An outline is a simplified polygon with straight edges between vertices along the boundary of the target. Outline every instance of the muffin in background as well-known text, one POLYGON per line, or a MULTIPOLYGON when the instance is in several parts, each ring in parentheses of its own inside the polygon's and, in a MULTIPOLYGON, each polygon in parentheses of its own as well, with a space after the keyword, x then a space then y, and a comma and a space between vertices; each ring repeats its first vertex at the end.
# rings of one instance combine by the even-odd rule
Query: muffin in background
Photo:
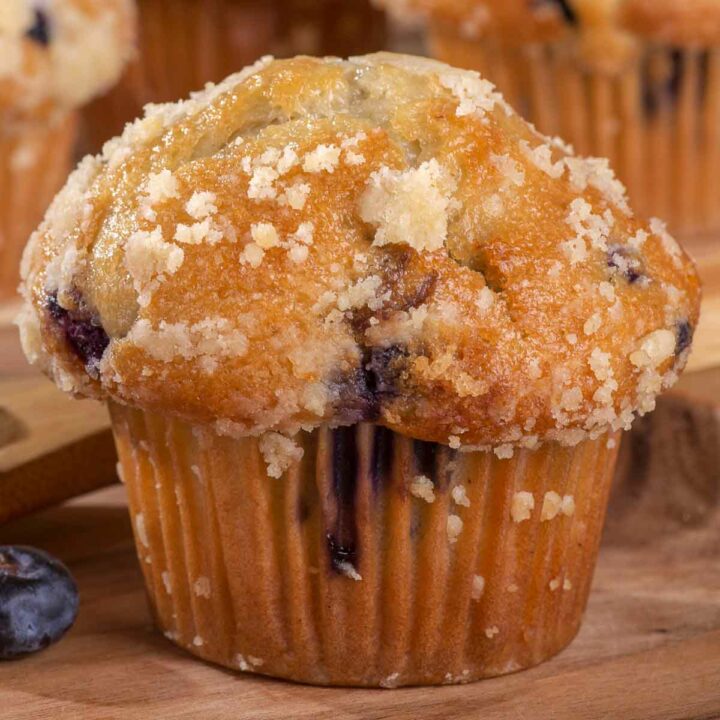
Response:
POLYGON ((621 180, 627 185, 634 208, 647 215, 659 215, 669 222, 672 231, 687 239, 720 234, 720 4, 714 0, 392 0, 376 0, 398 17, 426 23, 430 54, 452 64, 477 70, 497 84, 509 102, 545 134, 561 136, 581 153, 608 158, 621 180))
POLYGON ((140 19, 140 53, 116 88, 89 106, 86 113, 88 151, 97 152, 106 140, 121 133, 125 123, 140 115, 145 104, 174 101, 211 82, 218 82, 264 55, 288 57, 300 54, 317 55, 339 55, 358 54, 384 49, 386 25, 384 14, 373 6, 369 0, 222 0, 138 0, 140 19))
POLYGON ((14 295, 19 278, 18 270, 22 249, 56 193, 64 183, 71 168, 77 123, 77 109, 95 95, 106 90, 118 79, 132 50, 134 11, 130 0, 53 0, 42 2, 30 0, 3 0, 0 4, 0 299, 14 295))
POLYGON ((674 383, 686 362, 698 316, 699 288, 694 266, 659 221, 634 218, 621 185, 603 161, 583 159, 532 129, 480 75, 425 59, 381 53, 364 57, 262 61, 179 104, 151 107, 98 157, 85 159, 56 200, 23 256, 24 306, 19 323, 26 355, 68 392, 108 401, 138 548, 156 622, 170 640, 202 658, 236 669, 318 684, 380 686, 465 682, 532 666, 562 649, 577 632, 588 595, 620 431, 654 407, 656 394, 674 383))

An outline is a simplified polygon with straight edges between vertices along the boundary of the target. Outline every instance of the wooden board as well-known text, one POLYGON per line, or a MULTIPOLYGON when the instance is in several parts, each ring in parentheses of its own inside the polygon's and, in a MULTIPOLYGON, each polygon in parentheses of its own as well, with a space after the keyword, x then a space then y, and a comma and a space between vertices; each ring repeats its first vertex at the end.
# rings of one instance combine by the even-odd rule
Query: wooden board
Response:
POLYGON ((61 502, 69 498, 116 482, 116 459, 106 408, 99 403, 73 400, 61 392, 46 378, 35 375, 0 381, 0 522, 61 502))
MULTIPOLYGON (((19 662, 0 664, 0 703, 2 720, 56 720, 61 717, 89 720, 145 720, 149 718, 261 720, 286 717, 292 720, 468 719, 579 720, 606 718, 614 720, 690 720, 720 717, 720 504, 707 504, 701 516, 645 543, 608 541, 603 547, 584 627, 575 642, 560 656, 537 668, 511 676, 458 687, 404 689, 395 691, 316 688, 224 671, 183 654, 152 629, 131 538, 122 487, 118 486, 0 528, 0 543, 30 543, 56 553, 68 563, 80 584, 81 608, 77 626, 57 646, 19 662)), ((629 519, 638 538, 638 516, 629 519)))

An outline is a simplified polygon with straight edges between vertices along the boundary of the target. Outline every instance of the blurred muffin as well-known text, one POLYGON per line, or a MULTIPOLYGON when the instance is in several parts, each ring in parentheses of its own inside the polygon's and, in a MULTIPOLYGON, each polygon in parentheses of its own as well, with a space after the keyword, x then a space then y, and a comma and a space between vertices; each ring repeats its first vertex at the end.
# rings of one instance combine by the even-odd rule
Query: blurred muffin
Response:
POLYGON ((579 158, 532 130, 479 75, 420 58, 381 54, 349 59, 263 61, 182 103, 152 108, 98 157, 85 160, 56 200, 23 257, 25 307, 19 323, 27 355, 68 392, 109 401, 139 552, 157 622, 171 640, 204 658, 231 667, 314 683, 386 686, 467 681, 531 666, 558 651, 575 636, 587 598, 620 429, 654 407, 656 394, 674 382, 686 361, 698 313, 699 284, 693 266, 659 220, 636 220, 606 162, 579 158))
POLYGON ((450 63, 479 70, 498 85, 510 103, 546 133, 563 137, 582 153, 606 157, 628 187, 632 204, 643 214, 657 214, 668 220, 672 230, 688 238, 696 234, 713 235, 720 231, 720 206, 717 189, 720 185, 720 3, 713 0, 388 0, 380 0, 399 17, 422 18, 427 23, 431 53, 450 63))
POLYGON ((97 152, 106 140, 121 132, 125 123, 137 117, 146 103, 174 101, 209 82, 217 82, 264 55, 287 57, 299 54, 320 55, 342 55, 363 53, 384 48, 385 34, 384 14, 372 6, 368 0, 203 0, 139 0, 140 22, 140 52, 136 63, 131 66, 119 86, 89 107, 86 113, 88 125, 88 150, 97 152))
POLYGON ((0 199, 0 298, 13 295, 18 281, 18 267, 22 248, 55 194, 63 184, 70 169, 76 125, 75 109, 116 81, 131 50, 133 7, 127 0, 47 0, 43 2, 28 0, 4 0, 0 5, 0 199))

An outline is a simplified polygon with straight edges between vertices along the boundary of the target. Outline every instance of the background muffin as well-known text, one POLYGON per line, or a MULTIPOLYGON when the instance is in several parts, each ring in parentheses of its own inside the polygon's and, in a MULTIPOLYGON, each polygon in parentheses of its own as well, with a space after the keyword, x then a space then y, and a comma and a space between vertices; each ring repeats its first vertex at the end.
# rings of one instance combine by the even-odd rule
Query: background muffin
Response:
POLYGON ((298 54, 319 55, 346 55, 383 49, 385 39, 385 22, 383 13, 373 7, 368 0, 200 0, 139 0, 140 24, 140 53, 117 88, 91 105, 86 112, 88 127, 87 148, 97 152, 106 140, 121 132, 125 123, 137 117, 146 103, 174 101, 209 82, 217 82, 264 55, 286 57, 298 54))
POLYGON ((384 0, 401 17, 415 17, 427 23, 431 53, 448 62, 480 71, 498 85, 510 103, 547 134, 561 136, 581 153, 606 157, 628 187, 631 200, 641 213, 662 215, 682 237, 720 232, 720 206, 717 189, 720 185, 720 5, 713 0, 612 0, 544 0, 536 3, 525 0, 384 0))
POLYGON ((698 313, 698 281, 691 263, 658 220, 635 219, 621 186, 603 160, 584 160, 530 128, 479 75, 418 58, 381 54, 351 59, 263 61, 183 103, 153 108, 98 157, 86 159, 56 200, 25 253, 22 334, 27 355, 70 392, 109 400, 142 563, 159 624, 172 640, 217 663, 310 682, 365 685, 461 682, 526 667, 560 650, 576 633, 588 592, 616 450, 615 432, 654 407, 655 395, 674 382, 686 361, 698 313))
POLYGON ((76 123, 75 109, 117 80, 132 49, 133 13, 129 0, 54 0, 50 2, 33 2, 29 0, 4 0, 0 7, 0 198, 0 298, 14 294, 18 279, 17 270, 23 245, 66 178, 71 163, 76 123))

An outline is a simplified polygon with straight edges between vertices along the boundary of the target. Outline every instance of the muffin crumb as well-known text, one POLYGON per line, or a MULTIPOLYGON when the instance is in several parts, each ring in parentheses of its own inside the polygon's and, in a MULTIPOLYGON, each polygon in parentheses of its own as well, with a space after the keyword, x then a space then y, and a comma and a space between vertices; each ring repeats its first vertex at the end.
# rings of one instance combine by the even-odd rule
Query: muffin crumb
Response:
POLYGON ((535 501, 532 493, 525 491, 520 491, 515 493, 512 499, 510 513, 512 518, 515 523, 519 523, 529 519, 535 506, 535 501))
POLYGON ((211 587, 209 578, 205 576, 199 576, 195 581, 193 585, 193 591, 196 596, 201 597, 208 599, 211 597, 211 587))
POLYGON ((149 548, 150 546, 146 527, 145 520, 143 513, 137 513, 135 516, 135 528, 137 536, 141 543, 144 547, 149 548))
POLYGON ((463 529, 463 521, 458 515, 450 514, 447 520, 447 534, 450 544, 454 544, 458 539, 463 529))
POLYGON ((421 475, 415 477, 410 486, 410 491, 413 496, 424 500, 428 503, 433 503, 436 498, 434 491, 434 484, 428 477, 421 475))
POLYGON ((300 461, 304 454, 304 450, 292 439, 276 432, 268 432, 261 436, 258 443, 260 451, 267 466, 267 473, 269 477, 280 478, 286 470, 300 461))
POLYGON ((483 576, 475 574, 472 579, 471 592, 471 599, 475 601, 479 601, 484 593, 485 584, 485 580, 483 576))
POLYGON ((484 633, 488 639, 492 639, 500 633, 499 628, 496 626, 492 626, 490 627, 485 629, 484 633))
POLYGON ((548 521, 554 519, 560 511, 562 504, 562 498, 556 491, 547 491, 544 496, 541 512, 541 521, 548 521))
POLYGON ((458 505, 466 507, 470 507, 470 501, 467 495, 465 486, 460 484, 452 488, 451 494, 453 501, 458 505))
POLYGON ((390 689, 397 688, 399 684, 399 680, 400 672, 394 672, 389 675, 380 681, 379 685, 383 688, 390 689))

